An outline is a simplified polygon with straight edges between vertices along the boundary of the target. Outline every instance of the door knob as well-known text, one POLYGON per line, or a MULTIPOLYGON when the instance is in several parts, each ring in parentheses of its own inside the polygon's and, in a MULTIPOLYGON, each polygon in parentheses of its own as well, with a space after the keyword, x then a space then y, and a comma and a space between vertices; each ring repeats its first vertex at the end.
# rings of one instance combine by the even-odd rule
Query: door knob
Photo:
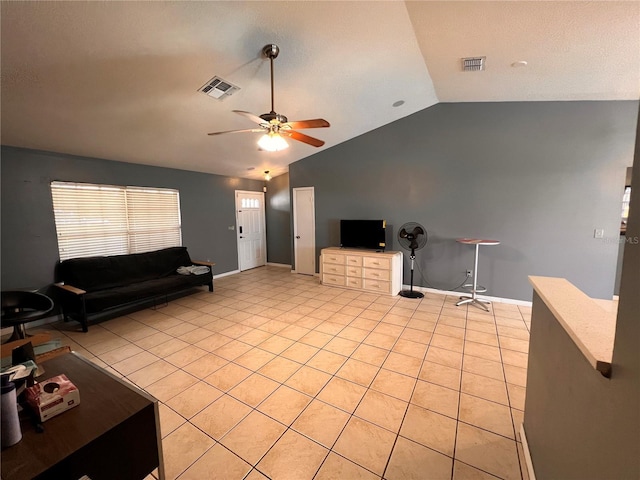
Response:
POLYGON ((294 238, 298 239, 302 238, 298 235, 294 238))

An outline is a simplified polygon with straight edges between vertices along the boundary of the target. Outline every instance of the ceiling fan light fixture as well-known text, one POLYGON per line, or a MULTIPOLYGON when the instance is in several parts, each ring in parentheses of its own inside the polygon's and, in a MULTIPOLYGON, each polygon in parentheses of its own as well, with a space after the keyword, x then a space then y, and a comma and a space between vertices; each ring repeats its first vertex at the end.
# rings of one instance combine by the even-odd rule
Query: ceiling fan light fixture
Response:
POLYGON ((279 47, 274 44, 268 44, 263 48, 262 55, 270 60, 271 112, 260 115, 256 115, 250 112, 238 110, 232 110, 258 124, 259 128, 214 132, 207 134, 213 136, 223 134, 248 132, 265 133, 258 142, 260 149, 272 152, 283 150, 290 147, 281 134, 296 141, 315 147, 322 147, 326 142, 297 131, 298 129, 325 128, 330 126, 329 122, 320 118, 295 121, 289 121, 287 117, 276 112, 274 105, 274 77, 273 60, 279 55, 279 47))
POLYGON ((269 170, 265 170, 267 171, 264 171, 264 177, 265 181, 269 181, 273 178, 272 177, 269 172, 269 170))
POLYGON ((273 132, 269 132, 262 136, 258 142, 258 146, 263 150, 271 152, 280 151, 285 149, 289 147, 288 143, 285 140, 280 134, 273 132))

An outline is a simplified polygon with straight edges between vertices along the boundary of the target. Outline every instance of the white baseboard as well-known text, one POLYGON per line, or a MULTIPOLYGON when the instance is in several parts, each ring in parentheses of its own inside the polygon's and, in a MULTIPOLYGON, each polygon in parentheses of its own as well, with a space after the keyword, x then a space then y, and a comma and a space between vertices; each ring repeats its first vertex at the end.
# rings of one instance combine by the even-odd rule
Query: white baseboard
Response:
POLYGON ((240 270, 234 270, 230 271, 215 275, 213 277, 214 280, 218 278, 220 278, 235 274, 240 273, 240 270))
MULTIPOLYGON (((316 271, 313 275, 303 274, 301 275, 306 275, 315 277, 319 278, 320 274, 317 272, 316 271)), ((298 272, 294 269, 292 269, 291 272, 293 274, 297 274, 298 272)))
MULTIPOLYGON (((532 306, 532 302, 506 298, 481 295, 479 295, 480 298, 488 300, 495 303, 499 303, 512 304, 524 306, 532 306)), ((435 293, 433 294, 454 296, 461 295, 469 295, 469 293, 462 291, 449 291, 431 288, 417 286, 413 286, 413 290, 422 292, 435 293)), ((411 286, 407 285, 403 285, 402 288, 404 290, 409 290, 411 286)))
POLYGON ((267 266, 271 266, 278 267, 287 268, 291 269, 291 265, 278 263, 268 262, 266 264, 267 266))
POLYGON ((527 469, 530 480, 536 480, 535 474, 533 466, 529 448, 525 433, 524 424, 520 424, 520 433, 525 459, 527 469))

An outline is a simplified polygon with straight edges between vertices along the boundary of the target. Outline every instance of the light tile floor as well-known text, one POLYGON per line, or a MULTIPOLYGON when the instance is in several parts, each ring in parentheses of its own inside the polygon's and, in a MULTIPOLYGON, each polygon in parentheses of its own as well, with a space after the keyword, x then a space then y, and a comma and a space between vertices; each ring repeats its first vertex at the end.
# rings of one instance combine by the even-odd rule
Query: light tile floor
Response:
POLYGON ((528 479, 519 432, 524 406, 530 315, 530 308, 496 303, 488 314, 472 306, 455 307, 457 297, 428 294, 421 300, 384 296, 319 285, 317 278, 293 274, 283 268, 269 266, 218 279, 213 293, 204 291, 172 302, 163 308, 145 310, 90 326, 88 334, 77 331, 77 322, 49 324, 65 342, 92 360, 159 399, 166 476, 170 479, 388 479, 528 479))

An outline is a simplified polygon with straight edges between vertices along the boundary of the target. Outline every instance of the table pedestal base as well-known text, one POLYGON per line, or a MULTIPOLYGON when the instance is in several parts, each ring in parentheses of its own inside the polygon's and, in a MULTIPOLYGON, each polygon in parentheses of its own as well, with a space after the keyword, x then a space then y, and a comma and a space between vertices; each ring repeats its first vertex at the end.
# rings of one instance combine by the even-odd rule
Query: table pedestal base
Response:
POLYGON ((24 324, 20 324, 18 325, 14 325, 14 328, 12 334, 8 340, 4 343, 7 343, 18 340, 25 339, 32 336, 26 333, 25 325, 24 324))
POLYGON ((469 304, 478 306, 489 313, 490 309, 486 306, 491 304, 491 301, 483 300, 473 296, 471 297, 465 296, 461 296, 460 301, 455 304, 458 306, 469 303, 469 304))

